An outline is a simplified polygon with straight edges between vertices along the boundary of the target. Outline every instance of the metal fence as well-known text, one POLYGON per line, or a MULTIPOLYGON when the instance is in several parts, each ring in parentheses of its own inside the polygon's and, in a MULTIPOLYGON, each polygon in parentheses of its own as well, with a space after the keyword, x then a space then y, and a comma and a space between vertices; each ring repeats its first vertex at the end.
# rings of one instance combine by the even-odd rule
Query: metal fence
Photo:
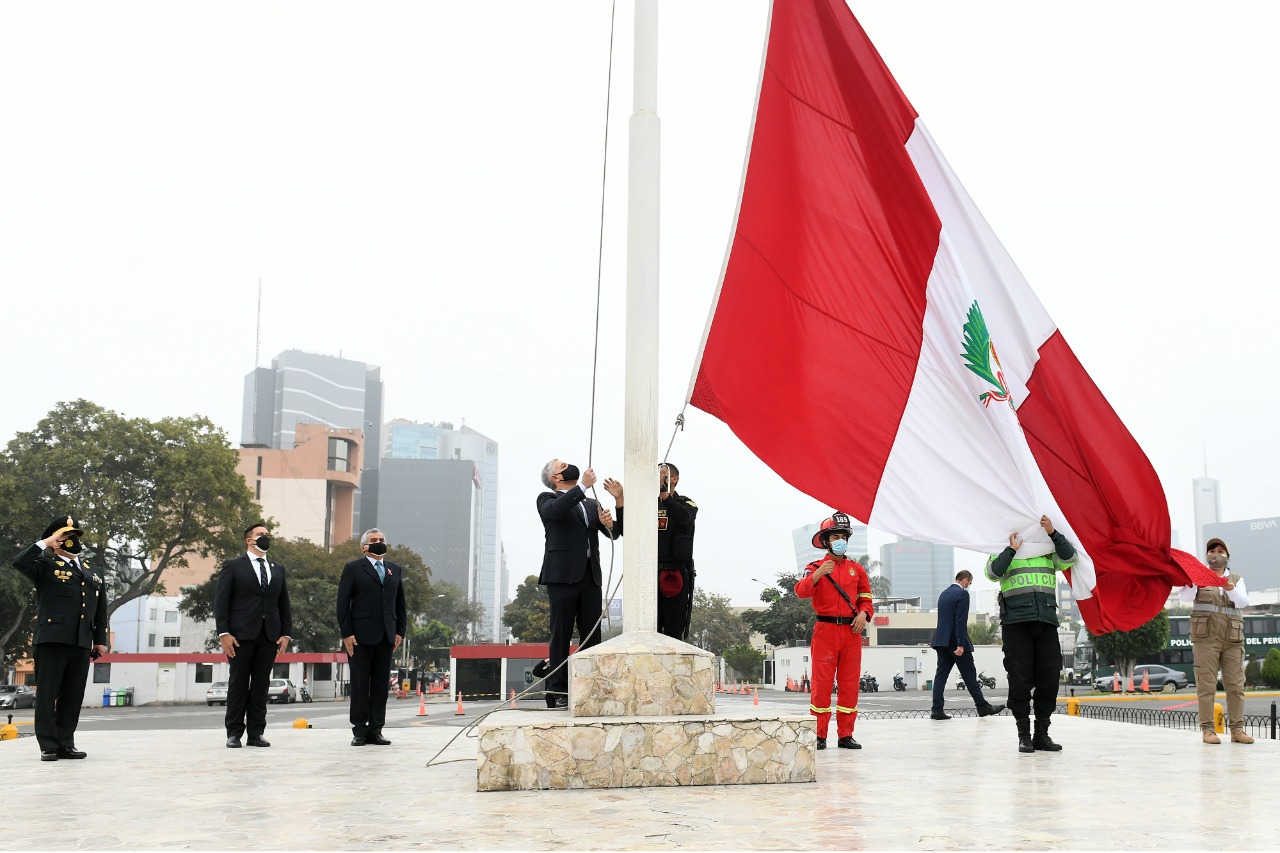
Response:
MULTIPOLYGON (((1183 730, 1195 731, 1200 728, 1198 714, 1196 710, 1165 710, 1128 706, 1105 705, 1081 702, 1079 706, 1079 714, 1082 718, 1107 720, 1183 730)), ((1244 715, 1244 729, 1256 738, 1277 740, 1277 704, 1273 701, 1269 715, 1244 715)), ((932 712, 928 709, 901 710, 859 711, 858 720, 913 719, 928 718, 932 712)), ((946 713, 953 717, 977 717, 978 713, 976 708, 947 709, 946 713)), ((1066 715, 1066 704, 1059 704, 1055 710, 1056 714, 1066 715)), ((1009 716, 1006 710, 1001 712, 1001 716, 1009 716)))
MULTIPOLYGON (((1148 708, 1080 703, 1079 712, 1081 717, 1139 724, 1167 728, 1196 731, 1200 729, 1198 710, 1165 710, 1148 708)), ((1277 739, 1277 705, 1273 701, 1269 715, 1244 715, 1244 730, 1256 738, 1277 739)), ((1065 713, 1065 708, 1059 705, 1059 712, 1065 713)))

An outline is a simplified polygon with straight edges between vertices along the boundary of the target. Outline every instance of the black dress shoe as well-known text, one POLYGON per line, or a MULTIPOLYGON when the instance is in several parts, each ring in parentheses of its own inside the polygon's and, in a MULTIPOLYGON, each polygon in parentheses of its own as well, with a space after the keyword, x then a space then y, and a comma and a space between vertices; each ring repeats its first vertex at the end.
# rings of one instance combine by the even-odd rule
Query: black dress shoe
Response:
POLYGON ((226 741, 226 746, 229 748, 241 748, 242 744, 239 736, 229 736, 226 741))
POLYGON ((950 715, 948 715, 943 711, 931 711, 930 718, 934 720, 948 720, 952 719, 950 715))
POLYGON ((42 750, 40 758, 41 761, 54 761, 58 760, 58 754, 56 750, 42 750))
POLYGON ((254 747, 269 747, 272 745, 261 736, 252 736, 247 739, 247 745, 254 747))
POLYGON ((845 749, 862 749, 861 745, 857 743, 855 739, 851 736, 847 736, 838 738, 838 747, 845 749))
POLYGON ((826 742, 826 738, 820 737, 816 739, 816 750, 825 750, 827 747, 826 742))
POLYGON ((366 745, 366 738, 359 736, 354 736, 351 741, 351 745, 358 747, 366 745))
POLYGON ((61 759, 83 759, 87 758, 87 753, 79 750, 73 747, 69 748, 59 748, 57 751, 57 757, 61 759))
POLYGON ((979 717, 991 716, 1000 714, 1004 710, 1006 706, 1002 704, 996 705, 989 704, 978 711, 979 717))
POLYGON ((367 744, 376 745, 391 745, 391 741, 387 739, 380 733, 371 733, 366 736, 365 741, 367 744))
POLYGON ((567 709, 568 705, 567 701, 567 697, 557 697, 555 701, 554 709, 567 709))

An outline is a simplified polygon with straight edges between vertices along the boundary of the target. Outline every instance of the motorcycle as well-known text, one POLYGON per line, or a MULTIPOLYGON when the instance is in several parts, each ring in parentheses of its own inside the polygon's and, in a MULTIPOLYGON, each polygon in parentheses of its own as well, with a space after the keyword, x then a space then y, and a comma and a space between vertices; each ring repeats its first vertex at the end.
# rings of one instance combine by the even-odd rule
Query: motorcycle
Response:
POLYGON ((895 673, 893 683, 894 691, 902 692, 907 690, 905 679, 899 674, 895 673))
POLYGON ((860 679, 860 692, 878 692, 878 683, 874 675, 865 672, 860 679))
MULTIPOLYGON (((978 674, 978 681, 981 687, 987 689, 995 689, 997 683, 995 677, 986 676, 984 672, 978 674)), ((966 689, 962 678, 957 683, 956 688, 961 690, 966 689)))
POLYGON ((307 688, 304 687, 300 689, 300 696, 301 702, 306 703, 311 703, 313 700, 307 688))

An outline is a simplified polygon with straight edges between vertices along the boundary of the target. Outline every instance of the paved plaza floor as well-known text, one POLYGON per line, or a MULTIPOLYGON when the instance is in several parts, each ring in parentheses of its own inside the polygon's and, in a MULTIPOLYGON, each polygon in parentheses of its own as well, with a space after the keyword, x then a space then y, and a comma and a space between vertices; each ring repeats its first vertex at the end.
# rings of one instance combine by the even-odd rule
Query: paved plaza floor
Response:
POLYGON ((816 784, 485 793, 476 792, 475 740, 459 737, 434 767, 426 763, 460 728, 430 724, 388 729, 393 746, 353 748, 340 719, 309 730, 288 728, 294 709, 270 714, 270 749, 227 749, 218 730, 82 732, 77 745, 89 753, 88 760, 41 763, 33 737, 0 743, 0 769, 6 781, 4 801, 11 829, 0 836, 0 849, 293 850, 370 849, 552 850, 1025 849, 1185 850, 1276 849, 1280 844, 1274 797, 1280 777, 1280 747, 1275 741, 1205 746, 1193 732, 1058 716, 1051 731, 1065 752, 1019 755, 1011 718, 864 721, 857 726, 862 751, 829 749, 819 753, 816 784))

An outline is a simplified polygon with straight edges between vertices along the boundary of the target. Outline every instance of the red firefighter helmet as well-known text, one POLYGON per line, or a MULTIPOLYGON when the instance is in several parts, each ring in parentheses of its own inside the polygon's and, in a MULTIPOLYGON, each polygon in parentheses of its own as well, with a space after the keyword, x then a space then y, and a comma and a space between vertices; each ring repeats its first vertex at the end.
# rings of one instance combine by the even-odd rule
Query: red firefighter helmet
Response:
POLYGON ((842 533, 849 537, 852 533, 852 525, 849 516, 842 512, 835 512, 832 516, 822 521, 819 530, 814 536, 812 540, 813 547, 820 550, 826 550, 829 535, 833 533, 842 533))

